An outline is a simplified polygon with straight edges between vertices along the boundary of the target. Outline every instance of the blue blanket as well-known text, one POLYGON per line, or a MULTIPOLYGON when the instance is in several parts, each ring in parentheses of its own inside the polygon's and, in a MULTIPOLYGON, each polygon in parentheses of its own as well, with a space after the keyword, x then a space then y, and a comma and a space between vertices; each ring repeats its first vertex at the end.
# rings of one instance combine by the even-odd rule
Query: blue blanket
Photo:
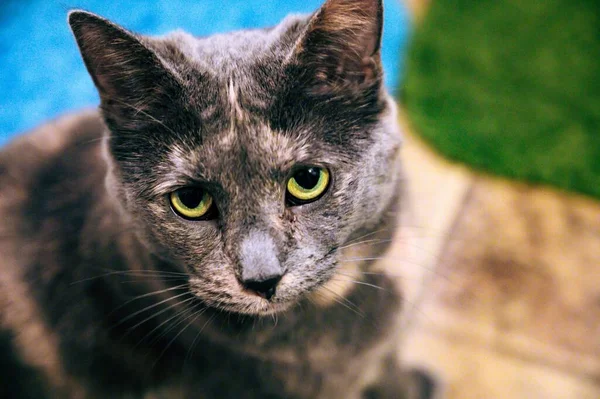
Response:
MULTIPOLYGON (((146 34, 163 34, 177 28, 181 28, 195 35, 204 35, 236 29, 274 25, 289 13, 309 13, 318 8, 323 0, 199 0, 195 1, 173 0, 123 1, 88 0, 0 0, 0 145, 16 134, 33 127, 44 121, 71 110, 97 105, 99 101, 91 80, 88 76, 66 22, 66 14, 70 8, 83 8, 106 17, 134 31, 146 34)), ((383 60, 386 70, 386 84, 392 89, 397 87, 409 25, 407 12, 399 0, 386 0, 383 52, 383 60)))

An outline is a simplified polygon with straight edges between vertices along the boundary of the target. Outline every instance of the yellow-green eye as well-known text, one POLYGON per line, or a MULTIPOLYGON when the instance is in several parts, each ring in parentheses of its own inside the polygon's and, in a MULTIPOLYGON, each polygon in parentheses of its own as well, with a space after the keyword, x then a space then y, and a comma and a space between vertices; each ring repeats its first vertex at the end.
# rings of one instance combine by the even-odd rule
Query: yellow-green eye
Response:
POLYGON ((330 176, 329 172, 325 169, 314 167, 308 167, 297 170, 294 174, 288 181, 287 184, 288 200, 294 205, 298 205, 318 199, 326 190, 329 184, 330 176))
POLYGON ((190 187, 177 190, 170 194, 170 203, 175 212, 181 216, 188 219, 198 219, 207 216, 213 205, 213 199, 206 191, 200 188, 190 187))

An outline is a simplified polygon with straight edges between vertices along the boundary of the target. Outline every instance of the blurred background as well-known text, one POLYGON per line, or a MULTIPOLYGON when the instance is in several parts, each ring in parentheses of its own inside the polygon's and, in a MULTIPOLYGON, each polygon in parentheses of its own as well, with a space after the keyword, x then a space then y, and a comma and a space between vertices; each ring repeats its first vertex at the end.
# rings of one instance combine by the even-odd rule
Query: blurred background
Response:
POLYGON ((405 159, 413 207, 417 216, 414 249, 410 262, 395 265, 407 279, 407 303, 412 318, 403 350, 406 361, 437 375, 444 384, 443 398, 600 398, 600 158, 600 2, 596 0, 406 0, 414 22, 398 97, 402 106, 406 136, 405 159))
MULTIPOLYGON (((97 0, 0 0, 0 7, 0 145, 12 136, 68 111, 97 105, 99 100, 91 80, 86 71, 66 21, 67 11, 74 8, 82 8, 105 17, 135 32, 150 35, 160 35, 176 29, 181 29, 199 36, 239 29, 255 28, 275 25, 290 13, 311 13, 321 5, 322 0, 285 0, 275 1, 253 0, 225 0, 221 1, 205 0, 162 0, 121 2, 97 0)), ((409 27, 407 9, 399 1, 389 1, 386 6, 383 59, 387 73, 386 82, 391 89, 397 88, 402 67, 401 56, 405 48, 409 27)))
MULTIPOLYGON (((408 177, 411 220, 403 233, 408 241, 392 249, 389 267, 399 270, 406 286, 407 324, 401 353, 408 365, 427 370, 443 384, 442 397, 455 399, 472 398, 600 398, 600 125, 600 2, 596 0, 386 0, 383 58, 387 85, 399 101, 405 137, 404 157, 408 177)), ((235 29, 273 25, 290 12, 310 13, 320 5, 321 0, 258 1, 254 0, 228 0, 109 2, 105 1, 3 0, 0 4, 0 145, 15 135, 70 110, 97 105, 98 99, 66 24, 66 11, 77 6, 95 12, 139 33, 162 34, 179 27, 198 36, 235 29)))

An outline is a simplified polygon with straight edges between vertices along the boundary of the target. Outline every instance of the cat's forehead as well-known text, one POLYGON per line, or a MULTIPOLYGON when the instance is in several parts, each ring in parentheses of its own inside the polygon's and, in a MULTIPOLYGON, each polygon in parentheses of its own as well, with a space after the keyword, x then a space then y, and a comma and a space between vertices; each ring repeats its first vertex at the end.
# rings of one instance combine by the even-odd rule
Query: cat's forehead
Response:
POLYGON ((175 145, 170 148, 168 174, 159 179, 161 181, 156 188, 158 194, 171 191, 175 182, 177 186, 199 183, 209 183, 218 185, 231 194, 244 197, 251 195, 262 197, 271 195, 286 177, 294 165, 305 160, 313 158, 314 154, 306 143, 273 131, 265 125, 256 125, 241 132, 233 130, 214 135, 200 146, 192 148, 181 145, 175 145))
POLYGON ((216 34, 205 37, 195 37, 183 31, 174 32, 164 37, 164 41, 172 43, 201 69, 223 76, 230 76, 244 67, 255 63, 266 56, 270 57, 274 55, 284 57, 297 38, 303 26, 307 23, 308 15, 291 15, 275 26, 270 28, 242 30, 216 34))
POLYGON ((246 181, 262 175, 267 180, 291 169, 295 164, 309 161, 319 157, 319 146, 314 140, 308 130, 298 130, 292 134, 274 129, 267 120, 252 113, 241 104, 239 97, 239 91, 231 78, 226 89, 226 111, 221 113, 226 122, 208 128, 203 133, 202 145, 186 146, 184 142, 173 146, 168 157, 171 165, 177 172, 193 179, 197 178, 222 182, 240 180, 246 181))

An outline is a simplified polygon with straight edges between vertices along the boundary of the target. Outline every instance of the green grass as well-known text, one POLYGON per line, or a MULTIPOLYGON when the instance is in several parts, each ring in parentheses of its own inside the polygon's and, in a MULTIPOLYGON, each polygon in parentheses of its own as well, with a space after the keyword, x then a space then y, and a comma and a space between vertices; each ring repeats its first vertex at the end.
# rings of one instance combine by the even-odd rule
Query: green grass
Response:
POLYGON ((407 60, 407 74, 401 96, 413 125, 422 137, 447 157, 467 163, 476 169, 526 181, 549 184, 600 198, 600 0, 433 0, 430 11, 416 30, 407 60))

